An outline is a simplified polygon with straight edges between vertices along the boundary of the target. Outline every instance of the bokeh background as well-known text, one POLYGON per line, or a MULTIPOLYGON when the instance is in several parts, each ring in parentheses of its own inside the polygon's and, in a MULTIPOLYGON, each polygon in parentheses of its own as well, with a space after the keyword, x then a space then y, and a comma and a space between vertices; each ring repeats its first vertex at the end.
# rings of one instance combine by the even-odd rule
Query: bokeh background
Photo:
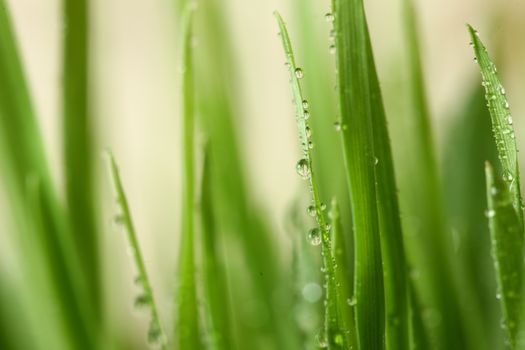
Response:
MULTIPOLYGON (((145 258, 162 307, 170 308, 173 288, 179 230, 180 196, 180 122, 177 87, 177 25, 171 0, 93 0, 92 5, 92 78, 93 116, 96 120, 97 150, 112 149, 118 159, 145 258)), ((273 229, 283 232, 288 207, 303 186, 293 169, 299 153, 287 74, 283 67, 283 57, 272 12, 277 8, 292 25, 296 16, 289 0, 223 0, 225 17, 234 47, 234 67, 238 74, 237 103, 241 117, 237 125, 250 186, 257 200, 265 209, 273 229)), ((442 145, 455 113, 462 105, 470 88, 480 80, 465 26, 467 22, 476 26, 496 56, 513 110, 519 146, 525 143, 524 133, 525 93, 525 2, 518 0, 419 0, 417 4, 423 51, 423 61, 434 131, 438 145, 442 145)), ((56 0, 9 0, 26 69, 55 178, 61 181, 60 107, 60 3, 56 0)), ((104 268, 110 322, 141 344, 148 315, 137 314, 130 318, 134 292, 132 285, 133 274, 123 236, 116 233, 111 224, 113 210, 110 190, 101 157, 99 169, 100 210, 104 218, 104 268)), ((404 81, 399 72, 404 60, 404 51, 399 0, 366 0, 366 4, 373 43, 388 114, 398 112, 397 91, 404 81)), ((18 270, 8 236, 10 218, 4 214, 10 205, 3 195, 0 207, 0 273, 16 274, 18 270)), ((314 19, 325 30, 327 59, 329 27, 324 18, 330 4, 319 0, 317 15, 314 19)), ((282 233, 283 254, 287 254, 286 234, 282 233)), ((395 151, 396 140, 404 136, 393 132, 392 137, 395 151)), ((194 54, 199 55, 198 36, 194 54)), ((292 39, 298 30, 291 26, 292 39)), ((337 116, 321 116, 335 120, 337 116)))

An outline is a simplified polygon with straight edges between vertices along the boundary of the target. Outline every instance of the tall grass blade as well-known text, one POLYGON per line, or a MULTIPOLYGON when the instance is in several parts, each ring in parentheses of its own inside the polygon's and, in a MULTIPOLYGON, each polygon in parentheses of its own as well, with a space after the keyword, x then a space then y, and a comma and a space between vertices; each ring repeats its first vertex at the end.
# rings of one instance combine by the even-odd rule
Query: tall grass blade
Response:
POLYGON ((519 222, 523 225, 523 208, 520 190, 520 177, 518 163, 518 153, 513 126, 513 121, 505 90, 499 79, 496 66, 491 60, 486 48, 480 39, 477 31, 469 25, 468 27, 476 57, 480 68, 485 89, 488 106, 491 117, 493 131, 499 158, 502 166, 503 174, 503 179, 506 183, 513 198, 513 204, 517 214, 519 222))
POLYGON ((349 344, 350 332, 341 316, 345 303, 341 304, 340 290, 337 285, 336 276, 336 263, 333 255, 330 231, 331 227, 328 223, 324 212, 326 208, 321 201, 320 193, 313 168, 312 155, 311 151, 312 147, 310 138, 311 130, 308 122, 309 116, 309 110, 304 98, 299 80, 303 77, 303 71, 296 64, 289 36, 285 24, 280 15, 276 11, 275 15, 278 23, 284 51, 291 80, 294 103, 296 108, 296 116, 302 152, 302 157, 297 164, 297 172, 303 179, 308 181, 308 186, 312 196, 312 201, 309 211, 315 214, 317 226, 308 232, 308 237, 313 245, 321 245, 325 275, 326 290, 325 321, 325 339, 321 341, 330 349, 349 348, 353 345, 349 344))
POLYGON ((423 312, 413 283, 410 280, 409 285, 409 291, 410 313, 410 341, 409 350, 422 350, 431 349, 430 343, 426 329, 422 318, 423 312))
POLYGON ((138 273, 135 282, 142 290, 140 295, 135 300, 135 307, 148 307, 151 314, 151 318, 148 333, 148 341, 152 343, 158 343, 163 350, 167 349, 167 337, 161 326, 157 307, 155 302, 152 288, 148 276, 136 234, 129 207, 122 183, 117 165, 112 154, 108 152, 108 166, 117 205, 119 211, 115 219, 118 224, 122 226, 126 234, 133 260, 138 273))
POLYGON ((199 40, 198 55, 196 59, 195 70, 198 95, 197 106, 203 127, 208 137, 213 155, 211 159, 213 172, 214 209, 216 213, 218 231, 226 243, 225 248, 226 264, 232 273, 227 274, 233 298, 250 301, 258 309, 263 312, 251 317, 245 303, 232 303, 235 326, 235 341, 239 348, 259 348, 264 349, 269 347, 290 349, 298 347, 296 337, 290 337, 288 330, 293 327, 293 319, 282 314, 291 315, 292 311, 289 297, 293 288, 291 281, 281 269, 282 258, 279 254, 276 234, 269 226, 260 205, 255 201, 244 174, 244 166, 239 139, 240 134, 235 126, 242 116, 237 107, 239 73, 233 51, 233 46, 229 39, 227 22, 223 4, 220 0, 212 0, 200 3, 196 23, 199 40), (232 288, 241 284, 246 288, 232 288))
POLYGON ((515 349, 517 337, 519 330, 518 326, 520 321, 522 296, 524 259, 523 252, 523 228, 515 208, 515 194, 510 191, 508 184, 497 175, 491 165, 487 162, 486 167, 488 209, 486 213, 489 220, 492 244, 492 252, 495 264, 498 286, 498 294, 496 298, 500 299, 503 315, 504 328, 510 349, 515 349))
POLYGON ((332 248, 335 261, 335 279, 339 285, 338 304, 340 306, 338 315, 341 319, 349 333, 346 336, 349 349, 357 349, 357 330, 356 332, 353 310, 351 309, 354 305, 354 300, 352 297, 352 284, 349 276, 351 276, 351 267, 348 260, 347 243, 346 244, 341 218, 339 205, 336 197, 332 197, 329 215, 331 220, 333 244, 332 248))
POLYGON ((66 191, 69 213, 71 220, 72 230, 84 273, 87 277, 92 305, 95 315, 100 319, 101 315, 99 270, 98 235, 95 219, 94 201, 93 196, 95 192, 94 188, 92 144, 94 137, 89 111, 89 64, 88 60, 89 54, 89 6, 87 0, 64 0, 63 5, 64 26, 63 53, 63 141, 66 191))
POLYGON ((201 213, 202 249, 203 271, 202 271, 204 295, 204 302, 206 305, 207 336, 209 339, 209 349, 222 350, 234 349, 231 328, 232 327, 230 311, 230 296, 228 292, 227 279, 224 263, 224 259, 221 256, 222 251, 220 246, 220 242, 215 222, 212 197, 213 193, 211 186, 212 184, 212 173, 209 146, 205 150, 205 154, 201 192, 201 213))
POLYGON ((466 334, 466 330, 457 296, 461 288, 456 286, 459 273, 452 268, 452 243, 450 239, 441 193, 439 174, 434 146, 431 123, 424 78, 419 36, 412 0, 406 0, 402 2, 403 8, 403 20, 406 43, 409 90, 409 110, 403 115, 404 119, 395 121, 403 123, 403 135, 411 135, 404 139, 404 148, 409 154, 398 162, 400 192, 403 193, 401 206, 406 218, 404 223, 405 237, 411 237, 406 242, 407 252, 415 273, 419 276, 414 282, 416 291, 419 296, 423 308, 427 311, 423 318, 433 345, 438 349, 463 349, 468 347, 466 342, 473 338, 466 334))
POLYGON ((198 311, 196 291, 196 279, 194 243, 194 214, 195 208, 194 185, 194 81, 192 55, 192 28, 194 8, 194 4, 189 3, 185 9, 181 24, 182 51, 181 70, 181 89, 182 99, 181 103, 183 120, 182 133, 183 167, 182 178, 183 191, 182 196, 182 222, 180 243, 179 247, 178 284, 176 295, 175 328, 174 333, 174 347, 180 349, 197 349, 201 347, 199 330, 198 311))
POLYGON ((447 132, 442 162, 443 168, 443 181, 444 201, 453 235, 454 252, 457 257, 456 264, 457 269, 464 270, 465 293, 467 301, 462 302, 469 305, 466 311, 469 323, 477 324, 478 338, 482 339, 486 349, 496 349, 503 343, 501 338, 498 303, 494 296, 496 281, 490 257, 491 246, 489 229, 483 214, 487 207, 485 188, 486 182, 483 167, 487 159, 492 163, 497 162, 497 153, 493 143, 489 112, 488 112, 482 88, 476 84, 466 95, 459 111, 453 116, 451 124, 447 128, 447 132))
POLYGON ((384 287, 386 311, 386 346, 391 349, 402 349, 408 346, 408 316, 406 276, 406 266, 398 207, 394 172, 385 115, 362 1, 357 0, 347 1, 332 0, 335 35, 336 59, 342 126, 342 138, 347 167, 347 175, 351 194, 355 232, 356 268, 356 320, 359 337, 359 347, 366 349, 378 349, 384 347, 381 335, 385 326, 383 322, 383 285, 379 279, 384 274, 385 282, 384 287), (372 294, 377 303, 361 303, 360 298, 366 296, 367 300, 372 294), (383 263, 381 267, 381 249, 383 249, 383 263))

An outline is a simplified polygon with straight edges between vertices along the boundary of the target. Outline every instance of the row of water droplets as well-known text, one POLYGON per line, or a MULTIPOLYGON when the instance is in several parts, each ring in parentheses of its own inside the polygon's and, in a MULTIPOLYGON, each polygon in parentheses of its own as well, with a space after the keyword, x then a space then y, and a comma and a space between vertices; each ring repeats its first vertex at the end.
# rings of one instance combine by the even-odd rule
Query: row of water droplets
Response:
MULTIPOLYGON (((307 239, 310 244, 314 246, 318 246, 322 245, 321 253, 323 258, 323 266, 321 270, 323 273, 325 281, 323 287, 326 293, 329 288, 337 293, 338 284, 335 278, 335 268, 337 268, 337 264, 331 250, 331 245, 330 232, 332 228, 325 218, 325 213, 328 206, 320 201, 316 185, 313 178, 312 172, 311 151, 314 147, 312 140, 312 131, 309 125, 310 113, 310 106, 308 100, 304 99, 300 103, 296 103, 297 108, 301 107, 298 111, 298 121, 303 157, 296 164, 296 171, 300 177, 308 182, 309 189, 312 195, 312 202, 307 208, 307 214, 316 220, 316 226, 308 231, 307 235, 307 239)), ((334 329, 329 330, 331 331, 327 335, 324 328, 316 337, 319 348, 326 348, 331 344, 340 347, 344 345, 344 330, 334 329)), ((304 76, 304 71, 300 68, 289 67, 297 79, 297 85, 304 76)), ((328 307, 328 303, 336 303, 337 297, 333 294, 330 301, 326 297, 324 301, 325 307, 328 307)), ((356 305, 353 299, 348 301, 349 306, 356 305)), ((331 323, 335 323, 334 314, 325 317, 332 317, 331 323)), ((339 131, 343 128, 339 125, 335 130, 339 131)))
MULTIPOLYGON (((496 65, 489 60, 486 63, 486 58, 482 57, 480 61, 477 56, 473 59, 482 67, 487 64, 489 65, 489 74, 482 69, 482 85, 485 91, 485 96, 491 115, 502 116, 502 118, 493 118, 492 123, 492 130, 496 140, 496 144, 499 156, 504 166, 503 179, 512 186, 515 181, 513 174, 516 166, 516 159, 508 159, 508 152, 516 149, 515 135, 513 125, 513 118, 510 109, 510 105, 507 99, 505 88, 501 84, 497 76, 498 72, 496 65)), ((484 54, 488 54, 485 46, 480 43, 480 48, 484 54)), ((472 41, 470 45, 475 48, 477 47, 472 41)), ((478 31, 474 31, 475 35, 479 37, 478 31)))
MULTIPOLYGON (((160 344, 163 349, 167 339, 164 339, 163 332, 156 313, 151 289, 145 276, 139 271, 134 280, 134 284, 141 289, 139 293, 135 298, 133 304, 136 309, 149 309, 151 314, 149 326, 148 325, 147 338, 148 342, 152 344, 160 344)), ((123 208, 124 204, 122 203, 123 199, 116 197, 116 203, 119 209, 113 218, 113 223, 117 229, 122 231, 128 235, 135 234, 127 231, 131 229, 128 225, 130 218, 125 214, 126 212, 123 208)), ((142 258, 138 255, 141 254, 128 238, 128 254, 136 261, 142 258)))

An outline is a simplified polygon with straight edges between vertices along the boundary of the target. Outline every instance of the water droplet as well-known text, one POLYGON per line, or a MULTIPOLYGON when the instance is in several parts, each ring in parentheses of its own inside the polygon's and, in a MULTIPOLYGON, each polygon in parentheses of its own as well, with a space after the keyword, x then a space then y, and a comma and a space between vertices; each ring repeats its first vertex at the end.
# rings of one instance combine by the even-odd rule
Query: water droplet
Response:
POLYGON ((336 46, 334 45, 330 45, 329 48, 329 53, 331 54, 335 54, 337 50, 336 51, 336 46))
POLYGON ((501 293, 497 293, 496 295, 496 299, 499 300, 503 297, 502 296, 501 293))
POLYGON ((493 186, 492 186, 490 190, 492 195, 493 195, 493 196, 498 194, 498 192, 499 192, 497 187, 493 186))
POLYGON ((335 19, 333 14, 331 13, 326 13, 325 16, 325 20, 328 22, 333 22, 334 20, 335 19))
POLYGON ((306 99, 302 101, 303 110, 304 109, 308 109, 309 107, 309 103, 306 99))
POLYGON ((502 86, 500 86, 500 92, 502 95, 506 95, 506 91, 504 87, 502 86))
POLYGON ((322 296, 322 289, 319 284, 314 282, 310 282, 305 285, 302 289, 302 295, 305 300, 310 303, 315 303, 319 301, 322 296))
POLYGON ((309 143, 308 141, 308 147, 309 149, 313 149, 315 145, 314 144, 311 140, 309 143))
POLYGON ((338 333, 334 335, 334 343, 339 346, 342 346, 343 345, 343 341, 344 339, 342 334, 338 333))
POLYGON ((113 223, 117 225, 123 225, 125 219, 123 214, 121 213, 119 213, 115 215, 113 219, 113 223))
POLYGON ((312 217, 315 217, 316 215, 316 209, 314 205, 310 205, 309 207, 308 205, 307 211, 308 215, 312 217))
POLYGON ((160 324, 155 320, 151 320, 148 331, 148 341, 151 343, 157 343, 160 341, 161 335, 161 331, 160 324))
POLYGON ((378 165, 379 164, 379 160, 376 156, 374 159, 374 165, 378 165))
POLYGON ((134 301, 134 306, 137 308, 143 308, 148 306, 151 302, 151 298, 146 294, 142 294, 138 296, 137 296, 134 301))
POLYGON ((504 108, 506 109, 510 109, 510 105, 508 101, 505 101, 504 104, 504 108))
POLYGON ((311 173, 308 160, 303 158, 304 159, 299 160, 296 165, 296 170, 299 175, 304 179, 307 180, 310 178, 311 174, 311 173))
POLYGON ((508 182, 514 181, 512 180, 514 179, 512 174, 508 171, 504 171, 503 175, 503 179, 508 182))
POLYGON ((349 298, 347 299, 347 303, 349 306, 353 306, 357 305, 357 301, 355 297, 351 297, 353 298, 349 298))
POLYGON ((318 228, 314 228, 310 230, 308 234, 308 239, 310 243, 314 246, 317 246, 321 244, 321 238, 320 231, 318 228))
POLYGON ((310 138, 312 136, 312 132, 310 127, 307 126, 305 129, 305 133, 307 138, 310 138))
POLYGON ((296 68, 294 72, 297 79, 302 79, 304 76, 303 70, 302 69, 298 67, 299 68, 296 68))
POLYGON ((310 117, 310 113, 306 110, 303 111, 303 116, 305 120, 308 120, 310 117))
POLYGON ((497 213, 493 210, 486 210, 485 212, 485 216, 488 218, 493 218, 496 214, 497 213))
POLYGON ((336 132, 340 132, 342 130, 341 123, 338 121, 334 123, 334 127, 336 131, 336 132))
POLYGON ((511 115, 510 114, 507 118, 507 121, 509 125, 512 125, 513 123, 513 119, 511 115))
POLYGON ((320 207, 321 211, 325 211, 327 207, 325 203, 321 203, 320 207))

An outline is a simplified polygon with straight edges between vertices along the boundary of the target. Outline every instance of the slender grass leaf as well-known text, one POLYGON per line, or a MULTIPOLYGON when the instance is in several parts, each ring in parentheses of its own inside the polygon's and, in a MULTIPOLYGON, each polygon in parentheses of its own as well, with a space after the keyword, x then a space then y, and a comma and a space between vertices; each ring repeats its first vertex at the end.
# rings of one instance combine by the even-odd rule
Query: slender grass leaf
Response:
POLYGON ((176 312, 175 316, 174 347, 182 349, 197 349, 201 347, 200 341, 196 287, 196 280, 194 242, 194 212, 195 208, 194 187, 194 85, 192 54, 192 28, 194 8, 193 4, 188 4, 182 17, 181 27, 182 38, 181 83, 183 124, 182 129, 183 170, 182 177, 183 190, 182 197, 182 219, 181 236, 179 248, 178 283, 176 294, 176 312))
POLYGON ((415 289, 412 280, 409 283, 409 291, 410 313, 410 344, 409 349, 414 350, 422 350, 431 349, 429 340, 422 317, 423 312, 415 289))
POLYGON ((211 178, 213 173, 211 167, 210 152, 208 146, 205 150, 205 154, 201 192, 201 220, 202 224, 201 228, 202 232, 203 286, 205 296, 204 301, 207 307, 207 336, 209 340, 209 348, 219 350, 233 349, 231 330, 231 317, 230 296, 228 292, 227 279, 225 270, 224 261, 220 255, 222 251, 219 246, 220 242, 215 222, 212 197, 213 193, 211 186, 212 184, 211 178))
POLYGON ((63 141, 67 201, 76 244, 84 273, 87 277, 94 312, 97 317, 101 317, 99 269, 98 237, 95 219, 94 201, 93 197, 94 192, 92 144, 94 136, 89 113, 89 89, 88 85, 89 65, 89 40, 88 36, 89 28, 89 11, 88 0, 64 0, 63 5, 64 36, 63 45, 63 141))
POLYGON ((415 287, 425 311, 423 319, 428 330, 432 345, 438 349, 463 349, 468 347, 467 342, 479 345, 468 332, 461 313, 462 309, 458 299, 462 291, 457 285, 461 279, 460 272, 453 268, 452 245, 448 229, 441 193, 439 174, 433 140, 431 121, 426 94, 418 29, 412 1, 406 0, 402 2, 403 10, 403 20, 406 43, 409 90, 409 108, 397 122, 402 123, 403 127, 402 133, 411 137, 403 137, 404 149, 408 152, 399 159, 397 168, 400 175, 401 209, 406 218, 404 225, 405 237, 410 238, 406 241, 407 253, 415 273, 419 277, 414 281, 415 287))
POLYGON ((276 11, 275 15, 279 26, 283 46, 291 79, 294 103, 296 108, 296 116, 303 157, 297 163, 296 170, 303 179, 308 181, 308 186, 312 196, 312 201, 309 211, 315 214, 317 226, 309 231, 308 238, 313 245, 321 245, 325 273, 326 293, 325 320, 325 339, 321 341, 330 349, 349 348, 348 339, 350 333, 340 316, 343 305, 339 304, 341 300, 340 293, 336 280, 336 264, 331 245, 330 228, 324 213, 325 206, 321 201, 320 194, 313 167, 310 135, 311 131, 308 121, 310 115, 303 96, 300 80, 304 74, 301 68, 296 65, 292 47, 286 27, 280 15, 276 11))
POLYGON ((492 122, 493 131, 497 149, 503 172, 503 177, 513 197, 513 204, 518 216, 519 221, 523 227, 523 209, 520 191, 520 178, 518 162, 518 153, 513 126, 513 121, 505 90, 500 81, 495 64, 492 62, 484 45, 480 39, 477 31, 469 25, 468 27, 477 61, 480 67, 487 100, 492 122))
POLYGON ((489 220, 492 244, 492 252, 495 264, 498 286, 498 296, 500 300, 504 318, 504 327, 510 349, 515 349, 517 337, 519 330, 518 326, 521 314, 521 297, 523 282, 523 228, 515 208, 515 194, 511 192, 506 181, 500 179, 488 162, 486 168, 488 209, 486 213, 489 220))
POLYGON ((339 205, 337 199, 334 197, 331 202, 329 215, 331 220, 333 240, 333 244, 332 248, 335 261, 335 279, 339 285, 338 304, 340 307, 338 317, 342 319, 348 332, 346 336, 349 349, 357 349, 357 341, 356 336, 357 334, 352 307, 354 306, 352 295, 352 284, 350 279, 347 277, 351 275, 350 267, 346 258, 348 256, 341 218, 339 205))
MULTIPOLYGON (((457 113, 453 114, 452 122, 447 128, 446 140, 444 146, 442 163, 443 167, 443 187, 445 204, 454 239, 454 250, 457 257, 455 268, 464 270, 464 283, 467 295, 462 304, 468 304, 468 310, 465 311, 468 323, 476 325, 478 332, 477 338, 482 339, 487 349, 496 349, 503 344, 499 317, 500 311, 498 302, 494 297, 496 282, 490 256, 490 233, 483 213, 487 207, 485 190, 486 186, 485 175, 481 170, 485 161, 497 162, 497 152, 492 140, 490 120, 482 88, 476 84, 466 95, 457 113)), ((479 344, 479 350, 484 345, 479 344)))
POLYGON ((118 206, 119 212, 115 218, 115 221, 122 226, 126 234, 133 260, 138 272, 135 282, 141 289, 141 293, 135 300, 135 307, 148 307, 151 314, 151 318, 148 333, 148 341, 152 343, 158 343, 163 350, 167 349, 167 337, 161 325, 157 308, 154 298, 153 291, 148 276, 136 234, 127 199, 124 190, 117 165, 112 154, 108 152, 108 165, 116 202, 118 206))
POLYGON ((232 296, 237 300, 244 300, 258 310, 257 314, 250 313, 246 303, 236 303, 232 305, 234 315, 235 343, 240 348, 278 348, 291 349, 299 347, 296 337, 290 337, 289 331, 293 326, 293 319, 282 315, 292 315, 292 303, 289 297, 294 286, 286 273, 279 269, 283 260, 278 251, 279 246, 275 230, 271 230, 260 206, 255 200, 245 178, 239 134, 236 125, 242 116, 237 107, 239 93, 238 84, 239 71, 228 34, 228 28, 223 3, 218 0, 210 0, 199 4, 199 10, 196 19, 196 29, 199 40, 199 53, 196 57, 195 72, 198 95, 196 103, 203 128, 208 136, 213 156, 211 157, 213 173, 213 198, 217 221, 217 230, 224 236, 226 263, 230 272, 228 276, 232 296), (235 288, 242 284, 246 288, 235 288))
POLYGON ((378 219, 375 171, 374 137, 372 120, 375 112, 371 103, 373 98, 372 94, 377 93, 371 74, 374 64, 372 59, 366 20, 362 0, 333 0, 332 5, 333 14, 328 14, 334 21, 337 79, 340 106, 342 143, 346 164, 346 173, 349 186, 354 224, 355 256, 355 280, 354 289, 356 321, 359 349, 382 349, 384 344, 385 320, 383 274, 381 253, 380 230, 378 219))
POLYGON ((65 265, 64 261, 69 261, 60 253, 65 250, 60 241, 51 240, 48 236, 50 232, 65 232, 64 223, 57 220, 47 196, 46 189, 37 175, 30 175, 27 179, 26 190, 30 216, 33 223, 35 244, 44 252, 45 262, 48 266, 50 272, 51 286, 55 295, 62 301, 57 306, 58 313, 66 330, 65 336, 67 336, 71 346, 77 349, 93 349, 99 340, 91 316, 81 304, 85 297, 78 278, 79 270, 74 270, 74 266, 65 265))

